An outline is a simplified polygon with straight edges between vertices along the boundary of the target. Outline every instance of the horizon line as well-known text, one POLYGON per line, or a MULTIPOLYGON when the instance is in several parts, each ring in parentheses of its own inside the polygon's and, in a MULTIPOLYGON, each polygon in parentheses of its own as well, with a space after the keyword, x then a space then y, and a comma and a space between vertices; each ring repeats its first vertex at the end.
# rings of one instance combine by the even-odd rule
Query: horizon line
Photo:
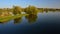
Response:
MULTIPOLYGON (((38 7, 33 5, 29 5, 25 7, 20 6, 18 7, 25 8, 29 6, 33 6, 37 8, 51 8, 56 9, 60 9, 60 8, 56 7, 58 8, 54 7, 56 8, 52 7, 38 7)), ((6 8, 12 8, 14 7, 13 6, 17 6, 19 5, 14 5, 9 7, 0 7, 0 9, 3 8, 1 9, 6 8)))

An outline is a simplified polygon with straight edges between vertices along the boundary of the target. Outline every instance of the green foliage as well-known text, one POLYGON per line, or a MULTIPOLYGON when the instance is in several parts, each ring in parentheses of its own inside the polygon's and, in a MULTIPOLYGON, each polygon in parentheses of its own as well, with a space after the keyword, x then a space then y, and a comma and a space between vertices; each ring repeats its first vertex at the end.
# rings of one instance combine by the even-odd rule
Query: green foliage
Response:
POLYGON ((2 13, 6 13, 7 11, 7 13, 12 12, 14 15, 21 14, 22 11, 26 12, 26 14, 35 14, 36 16, 37 12, 41 12, 39 13, 43 12, 42 13, 45 11, 46 12, 51 11, 55 11, 53 12, 58 11, 60 11, 60 9, 56 9, 50 8, 37 8, 34 6, 29 5, 28 7, 24 8, 22 8, 18 6, 13 6, 13 8, 3 8, 1 9, 0 7, 0 15, 1 17, 2 13))
POLYGON ((25 7, 25 12, 28 14, 37 14, 38 10, 35 6, 30 6, 26 8, 25 7))
POLYGON ((13 6, 13 13, 14 15, 19 14, 21 14, 22 8, 18 6, 13 6))

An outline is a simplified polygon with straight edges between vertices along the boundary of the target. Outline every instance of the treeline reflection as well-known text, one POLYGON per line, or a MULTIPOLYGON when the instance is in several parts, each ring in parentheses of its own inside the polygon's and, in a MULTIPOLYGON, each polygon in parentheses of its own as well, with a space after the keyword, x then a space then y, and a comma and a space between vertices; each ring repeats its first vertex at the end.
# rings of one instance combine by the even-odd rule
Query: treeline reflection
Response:
POLYGON ((29 21, 27 22, 32 23, 36 22, 37 18, 37 15, 31 14, 24 17, 29 21))
MULTIPOLYGON (((31 14, 27 15, 25 17, 28 21, 28 23, 34 23, 37 19, 37 15, 31 14)), ((22 19, 22 17, 20 17, 15 19, 14 20, 14 24, 18 24, 21 23, 22 19)))
POLYGON ((21 23, 22 19, 22 17, 20 17, 15 19, 14 20, 14 24, 16 24, 21 23))

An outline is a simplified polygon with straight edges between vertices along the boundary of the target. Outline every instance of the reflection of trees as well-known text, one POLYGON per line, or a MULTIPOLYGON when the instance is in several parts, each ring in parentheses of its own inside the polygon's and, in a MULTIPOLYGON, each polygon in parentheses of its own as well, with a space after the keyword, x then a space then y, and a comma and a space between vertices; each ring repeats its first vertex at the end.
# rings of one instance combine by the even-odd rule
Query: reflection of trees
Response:
POLYGON ((23 17, 19 17, 19 18, 14 19, 14 24, 19 23, 21 22, 22 18, 23 17))
POLYGON ((43 13, 45 11, 40 11, 40 13, 43 13))
POLYGON ((3 24, 3 22, 0 22, 0 24, 3 24))
POLYGON ((2 21, 4 22, 0 22, 0 24, 4 24, 9 22, 7 21, 2 21))
POLYGON ((47 9, 45 12, 48 13, 47 9))
POLYGON ((37 15, 31 14, 27 16, 26 15, 26 20, 27 18, 29 23, 34 23, 36 21, 37 17, 37 15))

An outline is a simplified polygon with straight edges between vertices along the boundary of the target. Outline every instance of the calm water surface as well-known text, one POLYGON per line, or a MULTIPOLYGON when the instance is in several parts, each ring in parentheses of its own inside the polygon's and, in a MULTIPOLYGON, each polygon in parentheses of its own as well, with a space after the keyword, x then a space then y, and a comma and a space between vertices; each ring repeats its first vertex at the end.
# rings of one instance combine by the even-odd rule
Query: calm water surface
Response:
POLYGON ((47 13, 45 12, 36 14, 38 15, 33 15, 25 16, 15 19, 8 21, 9 22, 0 23, 0 33, 22 33, 20 34, 25 33, 53 33, 60 32, 60 12, 53 12, 52 11, 48 12, 47 13))

